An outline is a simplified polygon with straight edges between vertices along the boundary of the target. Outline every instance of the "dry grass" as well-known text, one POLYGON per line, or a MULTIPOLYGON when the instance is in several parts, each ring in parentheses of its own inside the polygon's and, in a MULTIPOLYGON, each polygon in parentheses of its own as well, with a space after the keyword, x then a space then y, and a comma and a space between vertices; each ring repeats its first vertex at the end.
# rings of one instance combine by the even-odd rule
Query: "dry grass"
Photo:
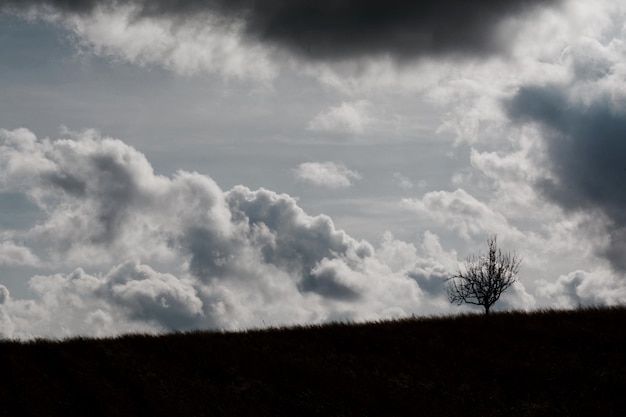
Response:
POLYGON ((437 416, 626 416, 626 308, 614 308, 555 312, 513 313, 445 318, 415 319, 355 325, 337 324, 233 333, 200 332, 159 336, 130 335, 114 339, 72 339, 63 341, 1 342, 2 378, 0 385, 0 415, 66 416, 73 415, 106 416, 393 416, 414 415, 437 416))

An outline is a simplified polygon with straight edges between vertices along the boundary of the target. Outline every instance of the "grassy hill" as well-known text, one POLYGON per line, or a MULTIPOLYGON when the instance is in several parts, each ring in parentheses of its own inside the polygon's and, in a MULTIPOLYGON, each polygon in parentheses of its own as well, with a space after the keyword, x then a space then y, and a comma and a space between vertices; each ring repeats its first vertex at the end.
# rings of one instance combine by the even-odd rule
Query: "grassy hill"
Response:
POLYGON ((131 335, 113 339, 72 339, 63 341, 1 342, 0 416, 290 416, 593 416, 626 416, 626 308, 612 308, 564 312, 514 313, 429 319, 416 319, 355 325, 343 324, 235 333, 202 332, 156 336, 131 335))

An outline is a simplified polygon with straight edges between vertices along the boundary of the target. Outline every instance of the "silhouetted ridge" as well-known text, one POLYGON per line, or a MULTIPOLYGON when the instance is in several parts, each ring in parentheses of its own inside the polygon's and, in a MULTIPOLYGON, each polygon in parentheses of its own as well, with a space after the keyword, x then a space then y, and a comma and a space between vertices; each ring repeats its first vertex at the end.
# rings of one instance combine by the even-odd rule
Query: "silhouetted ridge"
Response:
POLYGON ((0 415, 66 416, 75 415, 104 416, 400 416, 404 415, 449 416, 554 416, 626 415, 626 308, 526 313, 498 313, 488 316, 468 315, 449 318, 413 319, 363 324, 333 324, 229 333, 199 332, 156 336, 130 335, 112 339, 71 339, 63 341, 38 340, 31 342, 3 341, 0 345, 3 378, 0 387, 0 415))

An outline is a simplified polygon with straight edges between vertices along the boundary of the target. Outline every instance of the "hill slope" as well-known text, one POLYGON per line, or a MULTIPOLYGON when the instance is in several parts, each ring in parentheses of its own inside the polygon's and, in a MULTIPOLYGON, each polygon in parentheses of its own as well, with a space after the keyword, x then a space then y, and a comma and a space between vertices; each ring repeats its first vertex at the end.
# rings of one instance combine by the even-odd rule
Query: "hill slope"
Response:
POLYGON ((115 339, 20 342, 1 342, 2 376, 0 386, 0 415, 66 416, 73 415, 106 416, 352 416, 449 415, 482 416, 626 415, 626 309, 590 309, 573 312, 516 313, 386 322, 361 325, 344 324, 236 333, 195 333, 158 336, 127 336, 115 339))

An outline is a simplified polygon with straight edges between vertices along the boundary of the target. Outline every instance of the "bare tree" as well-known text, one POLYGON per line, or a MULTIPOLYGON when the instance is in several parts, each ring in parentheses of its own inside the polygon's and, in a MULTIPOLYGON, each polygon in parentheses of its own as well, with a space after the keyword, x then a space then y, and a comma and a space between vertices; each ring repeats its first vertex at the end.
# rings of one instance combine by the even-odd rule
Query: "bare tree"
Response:
POLYGON ((515 253, 503 252, 497 247, 497 239, 495 235, 488 238, 488 255, 470 255, 456 274, 447 279, 447 291, 450 302, 459 305, 464 303, 483 306, 487 315, 491 307, 500 297, 504 292, 516 282, 521 261, 515 253))

